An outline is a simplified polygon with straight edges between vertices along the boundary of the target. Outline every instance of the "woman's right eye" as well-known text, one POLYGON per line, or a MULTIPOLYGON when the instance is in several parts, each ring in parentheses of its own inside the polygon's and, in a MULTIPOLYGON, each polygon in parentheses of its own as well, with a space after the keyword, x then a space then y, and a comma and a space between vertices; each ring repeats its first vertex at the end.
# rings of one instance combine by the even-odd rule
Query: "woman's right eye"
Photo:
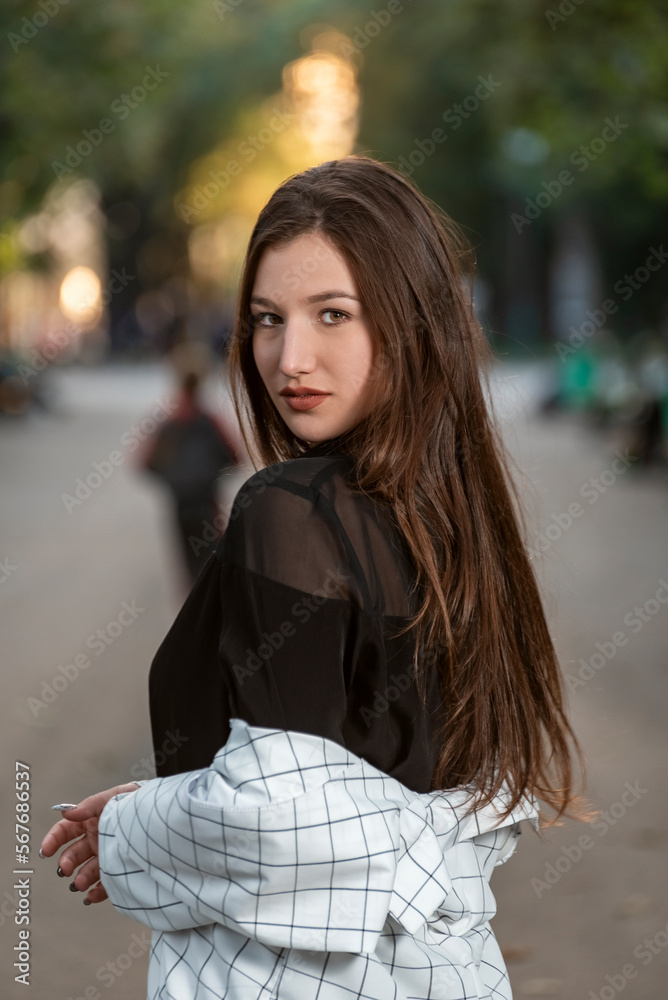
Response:
POLYGON ((259 313, 252 313, 252 318, 253 326, 263 325, 271 327, 279 324, 272 322, 262 322, 266 319, 278 320, 278 323, 282 322, 281 318, 276 314, 265 312, 259 313))

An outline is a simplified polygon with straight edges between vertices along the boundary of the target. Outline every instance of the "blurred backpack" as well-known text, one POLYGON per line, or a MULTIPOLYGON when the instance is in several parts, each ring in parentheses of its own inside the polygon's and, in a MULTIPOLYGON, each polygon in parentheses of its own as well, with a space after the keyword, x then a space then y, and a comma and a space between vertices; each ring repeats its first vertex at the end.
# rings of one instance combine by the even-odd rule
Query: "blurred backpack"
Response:
POLYGON ((152 449, 144 464, 146 469, 161 479, 171 489, 177 504, 182 504, 208 498, 214 492, 216 482, 223 471, 237 463, 226 445, 214 420, 209 414, 201 411, 186 419, 175 418, 169 421, 156 431, 152 449))

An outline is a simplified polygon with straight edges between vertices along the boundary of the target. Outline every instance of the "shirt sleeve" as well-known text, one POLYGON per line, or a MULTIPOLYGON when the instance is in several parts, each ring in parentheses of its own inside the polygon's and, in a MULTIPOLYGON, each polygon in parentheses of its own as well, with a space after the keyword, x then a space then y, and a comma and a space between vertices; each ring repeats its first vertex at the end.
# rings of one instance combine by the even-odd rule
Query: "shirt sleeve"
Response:
POLYGON ((231 717, 242 718, 250 724, 307 732, 345 745, 342 731, 347 710, 347 697, 354 670, 363 611, 365 582, 350 541, 326 497, 291 481, 269 483, 258 473, 247 482, 237 496, 219 554, 223 564, 221 576, 222 626, 219 647, 220 664, 228 687, 231 717))
POLYGON ((375 951, 389 912, 411 935, 440 912, 450 923, 450 933, 468 935, 493 915, 493 900, 485 888, 495 862, 507 851, 504 829, 538 816, 527 800, 500 822, 498 809, 506 793, 473 814, 467 814, 469 788, 419 795, 339 745, 305 734, 248 725, 236 718, 229 741, 206 770, 147 781, 140 789, 111 798, 102 812, 99 825, 100 876, 114 907, 157 930, 176 930, 216 923, 270 946, 348 952, 375 951), (496 837, 475 843, 493 830, 496 837))

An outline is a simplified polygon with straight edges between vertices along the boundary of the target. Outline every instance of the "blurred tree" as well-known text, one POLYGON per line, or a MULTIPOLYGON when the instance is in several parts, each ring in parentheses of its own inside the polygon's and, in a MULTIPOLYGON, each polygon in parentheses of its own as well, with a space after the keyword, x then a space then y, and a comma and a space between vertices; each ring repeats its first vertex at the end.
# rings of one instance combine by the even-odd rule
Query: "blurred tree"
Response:
MULTIPOLYGON (((406 4, 377 37, 365 42, 364 15, 358 20, 364 102, 359 146, 382 159, 405 160, 413 153, 413 177, 423 190, 469 227, 482 273, 507 295, 523 284, 536 284, 537 313, 547 334, 547 273, 544 266, 558 221, 582 212, 593 227, 603 270, 602 297, 614 296, 614 282, 643 264, 652 246, 659 246, 668 222, 668 14, 665 4, 639 4, 629 0, 452 0, 447 4, 427 0, 419 4, 406 4), (490 78, 496 89, 481 99, 475 96, 480 80, 490 78), (435 143, 431 132, 440 126, 447 137, 435 143), (513 223, 511 216, 528 216, 532 210, 535 218, 513 223), (559 174, 569 170, 572 180, 561 185, 559 174), (540 195, 536 211, 527 208, 540 195)), ((649 282, 639 295, 621 300, 618 321, 631 328, 666 320, 665 278, 649 282)), ((495 328, 506 326, 503 307, 495 311, 495 328)))
MULTIPOLYGON (((363 103, 357 150, 404 166, 421 188, 467 227, 478 250, 480 272, 492 286, 492 327, 525 342, 549 334, 546 265, 560 220, 582 212, 593 229, 601 258, 603 294, 627 273, 632 274, 661 240, 668 216, 668 21, 664 4, 639 4, 631 0, 419 0, 392 0, 374 8, 322 0, 221 0, 188 5, 168 0, 119 0, 112 5, 11 0, 4 7, 5 54, 0 69, 0 209, 5 232, 37 207, 56 176, 73 170, 96 180, 109 222, 110 264, 140 275, 113 304, 117 324, 141 291, 187 272, 186 243, 189 227, 175 210, 175 195, 186 183, 190 163, 234 135, 259 103, 280 88, 282 66, 305 52, 304 34, 315 23, 328 22, 351 38, 349 55, 359 62, 363 103)), ((618 321, 630 327, 658 323, 665 308, 664 282, 656 278, 620 306, 618 321)), ((0 269, 15 265, 6 242, 0 242, 0 269)))
MULTIPOLYGON (((194 5, 160 0, 119 0, 111 6, 46 0, 41 7, 28 0, 15 0, 4 9, 5 56, 0 66, 0 215, 7 233, 28 213, 37 211, 46 191, 56 179, 82 175, 93 178, 102 193, 103 207, 108 215, 110 265, 139 277, 110 302, 112 325, 127 346, 133 339, 131 303, 146 289, 186 272, 188 227, 174 211, 173 196, 184 181, 191 161, 233 132, 240 113, 276 89, 285 60, 300 54, 299 31, 321 4, 300 0, 286 12, 276 0, 222 0, 194 5)), ((16 266, 16 257, 0 244, 0 272, 16 266)))

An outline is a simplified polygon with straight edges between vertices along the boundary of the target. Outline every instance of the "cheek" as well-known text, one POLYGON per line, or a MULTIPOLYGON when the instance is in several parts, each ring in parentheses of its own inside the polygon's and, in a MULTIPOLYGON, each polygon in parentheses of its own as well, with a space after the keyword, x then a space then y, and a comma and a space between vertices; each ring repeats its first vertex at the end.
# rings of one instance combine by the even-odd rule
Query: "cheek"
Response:
POLYGON ((377 380, 377 375, 374 357, 374 350, 371 344, 357 344, 346 353, 345 362, 341 369, 341 380, 343 384, 348 386, 348 393, 350 398, 362 397, 367 398, 370 390, 375 384, 377 380))
POLYGON ((355 369, 357 373, 358 380, 361 385, 368 386, 376 381, 378 372, 377 371, 379 356, 379 350, 376 344, 368 336, 363 343, 359 345, 356 360, 355 369))
POLYGON ((253 334, 251 345, 253 357, 257 368, 260 373, 266 372, 269 366, 269 355, 266 342, 254 335, 253 334))

